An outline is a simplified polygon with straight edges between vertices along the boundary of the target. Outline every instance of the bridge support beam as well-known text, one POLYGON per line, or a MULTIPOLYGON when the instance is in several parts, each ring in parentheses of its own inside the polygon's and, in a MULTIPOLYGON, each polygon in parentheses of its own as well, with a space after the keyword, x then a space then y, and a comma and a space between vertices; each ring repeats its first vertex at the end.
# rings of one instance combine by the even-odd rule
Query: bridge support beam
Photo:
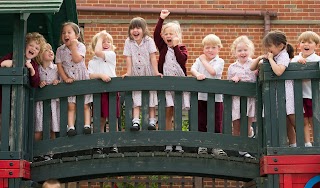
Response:
POLYGON ((268 183, 263 187, 284 188, 320 188, 320 155, 285 155, 281 156, 265 156, 261 158, 260 163, 260 176, 268 176, 268 183))

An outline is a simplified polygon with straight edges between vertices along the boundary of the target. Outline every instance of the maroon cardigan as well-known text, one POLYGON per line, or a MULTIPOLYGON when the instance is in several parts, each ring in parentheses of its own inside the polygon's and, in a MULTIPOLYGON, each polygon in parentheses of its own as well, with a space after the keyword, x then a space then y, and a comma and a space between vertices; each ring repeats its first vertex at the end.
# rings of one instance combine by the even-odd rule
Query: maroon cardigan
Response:
MULTIPOLYGON (((161 31, 164 20, 161 18, 160 17, 154 31, 154 40, 157 47, 159 51, 158 70, 159 72, 163 74, 163 66, 165 61, 165 57, 168 50, 168 47, 164 40, 162 39, 161 35, 161 31)), ((188 52, 185 46, 180 44, 174 47, 173 48, 176 59, 183 71, 186 76, 187 76, 186 68, 186 64, 188 56, 188 52)))
MULTIPOLYGON (((31 63, 35 71, 35 75, 33 76, 32 77, 29 72, 29 80, 31 86, 35 88, 39 86, 40 82, 40 78, 39 74, 38 65, 34 60, 31 60, 31 63)), ((13 58, 13 53, 10 53, 4 56, 0 59, 0 66, 1 64, 4 60, 12 60, 13 58)), ((2 87, 0 84, 0 114, 2 111, 2 87)))

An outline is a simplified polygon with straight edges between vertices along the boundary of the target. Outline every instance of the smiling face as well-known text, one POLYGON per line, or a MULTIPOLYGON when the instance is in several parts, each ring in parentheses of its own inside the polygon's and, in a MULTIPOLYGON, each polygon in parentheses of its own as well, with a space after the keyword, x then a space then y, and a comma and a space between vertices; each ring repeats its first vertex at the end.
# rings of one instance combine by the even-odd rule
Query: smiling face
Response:
POLYGON ((52 62, 54 59, 54 53, 53 53, 51 45, 47 44, 44 49, 43 53, 42 54, 42 61, 45 62, 52 62))
POLYGON ((299 48, 301 51, 303 58, 307 58, 309 56, 314 53, 317 46, 315 42, 311 40, 307 41, 301 41, 299 44, 299 48))
POLYGON ((244 42, 241 42, 237 44, 235 51, 235 55, 238 60, 241 64, 245 63, 248 59, 250 57, 249 48, 244 42))
POLYGON ((39 53, 40 51, 40 44, 33 40, 31 41, 30 42, 26 44, 25 54, 25 58, 28 60, 35 58, 39 53))
POLYGON ((135 27, 131 29, 130 30, 130 38, 131 38, 139 44, 141 43, 143 36, 144 38, 143 29, 140 27, 135 27))
POLYGON ((102 42, 102 47, 104 51, 112 50, 112 45, 113 45, 111 40, 107 38, 104 38, 102 42))
POLYGON ((78 39, 79 37, 75 32, 73 27, 70 25, 65 25, 62 30, 61 39, 63 43, 67 46, 70 46, 71 45, 71 41, 74 39, 78 39))
POLYGON ((205 56, 206 56, 206 60, 210 61, 216 57, 220 50, 220 47, 218 45, 212 44, 206 44, 208 45, 204 45, 203 51, 205 56))

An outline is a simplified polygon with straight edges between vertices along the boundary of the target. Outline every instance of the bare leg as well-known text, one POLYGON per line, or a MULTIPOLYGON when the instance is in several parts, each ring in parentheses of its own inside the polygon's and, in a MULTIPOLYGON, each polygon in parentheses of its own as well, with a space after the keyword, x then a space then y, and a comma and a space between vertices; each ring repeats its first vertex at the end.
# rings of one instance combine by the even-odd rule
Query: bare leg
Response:
POLYGON ((253 130, 252 123, 254 121, 254 117, 248 117, 248 137, 250 137, 250 138, 254 136, 253 134, 253 130))
POLYGON ((313 123, 309 121, 310 118, 312 122, 312 118, 305 117, 304 120, 304 139, 305 143, 309 143, 311 142, 310 133, 310 127, 312 124, 313 123))
POLYGON ((149 118, 155 118, 155 110, 156 112, 155 107, 150 107, 149 110, 149 118))
POLYGON ((35 138, 35 141, 39 141, 42 140, 42 132, 35 132, 35 136, 34 134, 35 138))
POLYGON ((89 104, 85 104, 84 107, 84 124, 87 125, 91 125, 91 113, 89 104))
POLYGON ((133 110, 133 118, 136 118, 141 119, 139 118, 140 116, 140 107, 134 107, 133 110))
POLYGON ((173 107, 166 107, 166 130, 173 130, 173 126, 172 122, 173 116, 173 107))
POLYGON ((100 122, 100 132, 105 132, 106 120, 105 118, 101 117, 100 122))
POLYGON ((76 104, 74 103, 68 103, 68 127, 74 127, 75 121, 75 116, 76 104))
POLYGON ((236 119, 238 120, 234 120, 233 123, 233 128, 232 126, 233 130, 233 136, 240 136, 240 119, 236 119))
POLYGON ((296 139, 295 124, 295 115, 291 114, 292 115, 288 115, 287 118, 287 132, 289 143, 290 144, 294 144, 296 143, 296 139))

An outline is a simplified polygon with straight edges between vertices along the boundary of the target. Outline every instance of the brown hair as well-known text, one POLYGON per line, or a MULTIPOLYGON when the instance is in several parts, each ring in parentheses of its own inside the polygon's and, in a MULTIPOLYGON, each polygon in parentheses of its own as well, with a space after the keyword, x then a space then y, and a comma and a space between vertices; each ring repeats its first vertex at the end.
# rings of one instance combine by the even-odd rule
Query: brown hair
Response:
POLYGON ((78 40, 83 43, 84 43, 84 40, 83 33, 78 25, 72 22, 65 22, 64 24, 63 22, 60 32, 60 42, 62 45, 62 40, 61 38, 63 30, 64 27, 68 25, 71 26, 74 31, 76 35, 77 37, 78 35, 78 40))
POLYGON ((38 64, 42 65, 43 61, 42 56, 45 51, 49 49, 52 50, 52 46, 48 43, 46 43, 42 46, 41 47, 41 48, 39 52, 39 54, 35 59, 35 60, 38 64))
POLYGON ((148 29, 147 24, 145 20, 146 19, 144 19, 140 17, 136 17, 132 19, 129 24, 128 31, 128 38, 129 36, 130 40, 134 40, 133 39, 130 34, 130 30, 136 28, 142 28, 143 33, 143 37, 148 36, 150 36, 150 33, 148 29))
POLYGON ((287 51, 287 54, 288 52, 290 58, 293 58, 294 56, 294 49, 292 45, 288 43, 287 44, 287 39, 285 34, 282 32, 278 30, 274 30, 276 31, 270 31, 263 39, 263 43, 262 41, 263 46, 267 48, 273 45, 278 46, 282 44, 283 44, 287 51))

